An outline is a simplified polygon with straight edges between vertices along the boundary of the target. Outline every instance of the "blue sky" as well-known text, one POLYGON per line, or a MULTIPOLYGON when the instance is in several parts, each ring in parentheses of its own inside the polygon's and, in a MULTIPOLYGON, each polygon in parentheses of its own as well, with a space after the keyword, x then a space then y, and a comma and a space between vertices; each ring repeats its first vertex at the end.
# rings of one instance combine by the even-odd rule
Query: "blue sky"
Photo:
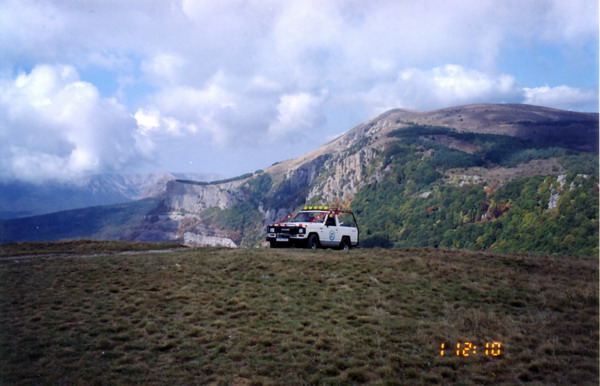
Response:
POLYGON ((160 171, 215 173, 228 177, 268 167, 275 162, 297 157, 374 116, 395 107, 428 110, 471 103, 528 103, 569 110, 598 112, 598 2, 594 0, 443 0, 287 0, 125 0, 47 1, 3 0, 0 9, 0 180, 67 180, 94 173, 160 171))

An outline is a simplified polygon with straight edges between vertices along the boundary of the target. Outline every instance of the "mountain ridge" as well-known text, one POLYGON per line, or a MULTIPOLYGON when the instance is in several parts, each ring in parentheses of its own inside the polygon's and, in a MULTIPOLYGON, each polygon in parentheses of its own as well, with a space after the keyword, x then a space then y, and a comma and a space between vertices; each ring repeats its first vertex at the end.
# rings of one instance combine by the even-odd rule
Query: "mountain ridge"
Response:
MULTIPOLYGON (((586 205, 597 206, 597 195, 589 190, 597 187, 598 113, 577 113, 527 105, 501 105, 477 104, 423 112, 401 109, 390 110, 353 128, 335 139, 298 158, 277 163, 265 169, 219 183, 204 184, 180 180, 169 181, 161 203, 143 216, 143 220, 122 232, 122 238, 129 240, 176 241, 194 245, 250 246, 260 244, 264 223, 277 221, 304 204, 325 203, 355 209, 363 219, 366 244, 378 245, 463 247, 481 249, 514 247, 510 234, 500 231, 507 226, 525 227, 512 216, 522 210, 541 221, 557 221, 563 216, 555 211, 569 211, 572 205, 559 198, 579 194, 586 197, 586 205), (513 180, 534 192, 530 196, 520 197, 512 189, 513 180), (479 244, 454 231, 473 228, 480 240, 479 244), (455 203, 446 202, 445 196, 455 197, 455 203), (429 219, 439 228, 437 236, 429 219), (550 196, 557 205, 550 209, 550 196), (501 244, 497 237, 511 239, 501 244), (386 221, 374 220, 382 215, 386 221), (419 232, 416 227, 426 227, 419 232)), ((553 253, 588 253, 598 230, 590 227, 598 216, 586 212, 586 217, 573 222, 573 227, 584 227, 592 239, 576 242, 587 247, 567 249, 565 240, 556 241, 553 253)), ((530 243, 534 249, 544 248, 540 240, 530 243)), ((570 229, 556 229, 569 234, 570 229)))
POLYGON ((110 205, 134 201, 146 198, 159 197, 165 193, 166 182, 179 178, 188 178, 202 181, 220 178, 217 174, 153 172, 149 173, 125 174, 109 173, 86 176, 65 182, 53 181, 45 183, 21 182, 0 182, 0 219, 8 219, 46 214, 61 211, 103 205, 110 205))
MULTIPOLYGON (((468 105, 425 111, 398 108, 389 110, 372 119, 358 125, 336 138, 310 152, 291 160, 282 161, 266 169, 267 172, 272 171, 275 175, 281 169, 288 169, 293 168, 305 162, 311 161, 318 156, 325 154, 335 146, 345 147, 344 144, 364 135, 374 136, 368 132, 379 122, 384 122, 385 130, 381 131, 380 135, 386 135, 390 130, 398 128, 398 124, 405 125, 413 123, 428 125, 443 126, 456 129, 459 131, 486 134, 494 134, 505 135, 528 139, 535 139, 534 134, 529 132, 532 126, 522 122, 535 122, 534 118, 543 117, 537 122, 544 123, 569 119, 578 122, 593 123, 598 121, 598 113, 583 113, 567 111, 545 107, 522 104, 472 104, 468 105), (486 115, 486 120, 477 121, 487 123, 485 126, 481 124, 474 127, 460 118, 467 112, 474 113, 478 116, 486 115), (498 123, 497 115, 508 110, 512 114, 508 125, 504 119, 498 123), (496 117, 495 123, 492 118, 496 117)), ((593 129, 590 134, 585 132, 583 136, 586 140, 596 137, 594 141, 585 143, 585 149, 576 149, 587 151, 598 151, 598 137, 593 135, 593 129)))

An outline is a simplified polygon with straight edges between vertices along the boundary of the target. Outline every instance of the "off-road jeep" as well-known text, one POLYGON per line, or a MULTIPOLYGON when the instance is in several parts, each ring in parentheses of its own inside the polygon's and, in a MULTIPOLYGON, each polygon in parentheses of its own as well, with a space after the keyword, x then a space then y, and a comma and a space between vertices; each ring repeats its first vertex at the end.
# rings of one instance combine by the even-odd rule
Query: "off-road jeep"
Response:
POLYGON ((267 235, 266 239, 270 244, 271 248, 288 247, 304 247, 314 249, 321 247, 337 248, 346 250, 359 245, 359 229, 354 215, 351 211, 345 210, 331 209, 327 207, 306 207, 295 215, 291 215, 279 222, 267 226, 267 235))

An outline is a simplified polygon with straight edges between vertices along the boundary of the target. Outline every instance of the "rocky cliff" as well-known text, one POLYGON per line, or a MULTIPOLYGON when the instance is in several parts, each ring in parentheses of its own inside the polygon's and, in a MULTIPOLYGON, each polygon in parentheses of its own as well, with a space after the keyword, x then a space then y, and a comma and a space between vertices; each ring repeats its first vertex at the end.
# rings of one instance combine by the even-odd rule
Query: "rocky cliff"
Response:
POLYGON ((167 183, 164 199, 157 208, 147 215, 143 223, 128 233, 125 238, 143 241, 176 240, 190 246, 208 245, 217 246, 235 247, 240 243, 233 240, 232 232, 213 225, 206 221, 203 214, 206 209, 211 208, 227 209, 244 201, 246 195, 239 187, 248 181, 251 177, 228 182, 212 184, 195 182, 188 180, 172 180, 167 183))

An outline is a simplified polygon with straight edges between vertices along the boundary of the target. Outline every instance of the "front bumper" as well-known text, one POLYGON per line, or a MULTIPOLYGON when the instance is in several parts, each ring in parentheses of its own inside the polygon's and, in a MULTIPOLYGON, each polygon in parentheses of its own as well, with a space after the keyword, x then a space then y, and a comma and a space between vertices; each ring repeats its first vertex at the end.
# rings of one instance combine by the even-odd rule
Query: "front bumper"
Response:
POLYGON ((275 243, 280 246, 298 246, 302 245, 306 243, 307 235, 305 234, 300 234, 278 233, 268 233, 265 240, 271 243, 275 243))

